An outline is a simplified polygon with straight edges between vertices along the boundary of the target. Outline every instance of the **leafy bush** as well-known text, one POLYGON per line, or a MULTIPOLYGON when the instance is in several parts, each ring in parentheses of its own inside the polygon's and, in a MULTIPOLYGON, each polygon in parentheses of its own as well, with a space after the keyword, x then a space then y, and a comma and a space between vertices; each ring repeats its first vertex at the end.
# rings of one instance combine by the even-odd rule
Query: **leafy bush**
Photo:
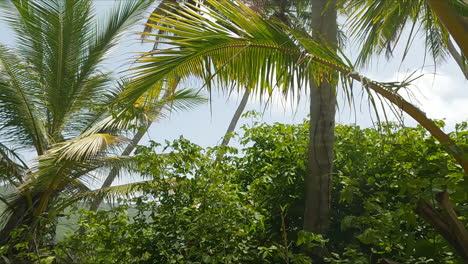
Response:
MULTIPOLYGON (((238 140, 243 146, 241 151, 231 147, 203 149, 182 138, 164 146, 154 143, 148 147, 140 147, 137 153, 140 172, 153 180, 140 191, 141 195, 110 211, 82 212, 81 229, 86 232, 76 233, 60 244, 61 256, 69 262, 73 259, 78 263, 312 263, 309 258, 301 254, 302 247, 326 244, 329 253, 324 260, 329 263, 375 263, 383 257, 404 263, 462 263, 454 254, 446 241, 415 215, 414 210, 417 200, 421 198, 431 202, 436 192, 443 190, 448 191, 459 215, 467 215, 466 182, 460 168, 435 140, 428 135, 422 127, 402 128, 394 124, 383 124, 377 128, 361 129, 355 126, 336 126, 335 173, 333 180, 333 214, 332 225, 326 240, 318 236, 302 232, 303 179, 306 172, 307 123, 296 125, 254 123, 252 127, 243 127, 244 133, 238 140), (126 213, 129 206, 137 211, 132 217, 126 213), (223 156, 217 155, 218 151, 226 152, 223 156)), ((463 149, 468 143, 466 124, 462 124, 451 135, 463 149)))
POLYGON ((169 153, 157 156, 153 149, 159 145, 154 143, 149 147, 140 147, 138 153, 140 170, 145 176, 150 176, 154 179, 142 189, 143 195, 131 200, 125 205, 109 211, 83 212, 79 227, 86 232, 75 234, 62 243, 65 252, 69 252, 69 260, 80 263, 276 263, 285 258, 291 259, 291 263, 310 263, 307 258, 298 254, 287 253, 282 245, 271 240, 264 223, 268 216, 262 208, 255 207, 248 192, 242 191, 240 185, 232 180, 237 170, 238 157, 227 157, 215 163, 211 158, 214 149, 206 151, 182 138, 163 147, 169 153), (130 218, 126 212, 128 206, 132 206, 138 212, 130 218))

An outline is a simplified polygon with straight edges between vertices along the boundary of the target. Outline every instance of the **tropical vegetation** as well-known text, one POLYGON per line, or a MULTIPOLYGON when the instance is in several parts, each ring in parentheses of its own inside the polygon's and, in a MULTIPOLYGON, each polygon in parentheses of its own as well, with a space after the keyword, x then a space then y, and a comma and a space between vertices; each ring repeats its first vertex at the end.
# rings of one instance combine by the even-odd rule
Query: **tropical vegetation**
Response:
MULTIPOLYGON (((164 79, 172 74, 200 77, 210 86, 212 82, 228 88, 230 83, 235 83, 239 87, 260 92, 271 92, 275 87, 286 94, 297 89, 310 88, 311 102, 311 120, 309 146, 309 176, 306 182, 306 191, 309 195, 305 205, 304 230, 322 234, 326 233, 330 204, 330 182, 332 158, 332 150, 330 144, 333 140, 333 129, 335 98, 334 91, 329 89, 338 81, 337 72, 341 74, 342 86, 351 102, 352 98, 349 79, 361 82, 368 93, 370 102, 376 107, 376 97, 386 99, 397 108, 409 115, 422 125, 445 146, 448 151, 467 172, 468 162, 460 147, 418 108, 400 95, 397 91, 407 86, 409 82, 395 83, 379 83, 359 74, 344 55, 335 53, 337 48, 333 43, 324 42, 327 35, 331 36, 333 32, 310 36, 305 30, 291 28, 277 20, 267 20, 249 7, 239 2, 221 1, 207 1, 210 6, 200 7, 189 4, 173 8, 168 8, 165 15, 155 15, 153 27, 163 32, 173 33, 168 36, 161 34, 154 35, 162 42, 178 48, 160 49, 141 59, 142 65, 136 68, 138 76, 136 80, 138 84, 126 94, 123 99, 132 101, 133 97, 146 90, 145 86, 156 80, 164 79), (326 82, 332 86, 324 86, 326 82)), ((452 231, 432 221, 447 239, 451 241, 461 254, 466 255, 466 232, 453 213, 449 218, 442 221, 447 221, 458 228, 452 231), (463 237, 457 236, 461 232, 463 237)), ((428 204, 421 201, 421 208, 417 211, 431 222, 435 211, 428 204)), ((322 20, 328 17, 322 11, 317 19, 322 20)), ((332 25, 323 21, 319 25, 332 25)), ((447 211, 451 210, 445 205, 447 211)))
MULTIPOLYGON (((255 120, 252 125, 243 127, 243 135, 236 138, 241 144, 240 148, 228 147, 202 148, 183 138, 161 144, 154 142, 149 146, 139 147, 136 155, 138 170, 152 181, 142 187, 132 186, 142 193, 136 197, 121 198, 115 209, 95 212, 83 210, 75 212, 80 216, 77 227, 86 230, 75 232, 57 244, 49 254, 55 256, 58 263, 313 263, 304 253, 301 247, 327 244, 329 251, 324 255, 325 263, 375 263, 386 259, 402 263, 465 263, 453 251, 448 243, 429 225, 414 213, 418 198, 429 199, 440 190, 447 189, 460 215, 467 215, 464 174, 452 159, 447 156, 442 146, 421 127, 405 128, 393 123, 383 124, 375 128, 362 129, 356 126, 337 125, 336 129, 335 154, 335 175, 333 183, 331 228, 325 237, 301 232, 304 196, 303 186, 307 170, 308 123, 293 125, 276 124, 270 125, 255 120), (220 149, 226 153, 221 159, 215 159, 220 149)), ((460 124, 450 136, 461 145, 468 145, 466 124, 460 124)))
POLYGON ((187 1, 165 0, 160 2, 141 0, 118 2, 105 19, 98 20, 91 0, 12 0, 0 10, 17 37, 15 47, 0 46, 0 129, 6 137, 0 138, 0 183, 10 189, 0 193, 0 201, 4 207, 0 224, 0 262, 16 263, 461 263, 468 260, 468 238, 466 217, 467 134, 467 123, 458 124, 454 132, 445 132, 443 122, 429 119, 424 112, 399 92, 409 87, 412 80, 385 83, 369 79, 357 71, 358 67, 368 64, 373 55, 384 52, 391 56, 404 31, 409 33, 403 59, 408 56, 416 32, 424 32, 427 51, 438 65, 450 53, 466 77, 467 27, 467 4, 463 0, 375 1, 332 0, 272 1, 187 1), (244 96, 220 146, 204 149, 184 139, 139 148, 131 155, 151 124, 168 109, 184 109, 204 101, 197 93, 179 88, 194 78, 203 80, 205 88, 244 92, 244 96), (239 149, 227 146, 250 94, 271 95, 275 90, 297 99, 305 90, 310 98, 310 118, 301 125, 265 124, 257 122, 252 127, 243 127, 239 149), (141 36, 144 41, 154 41, 154 47, 136 59, 136 65, 122 79, 100 67, 125 30, 144 18, 149 7, 154 9, 141 36), (378 118, 375 128, 335 125, 338 89, 343 89, 348 104, 354 105, 353 82, 359 82, 378 118), (420 124, 415 129, 381 121, 380 112, 387 116, 384 100, 394 110, 404 112, 420 124), (56 241, 57 224, 72 210, 87 207, 70 215, 80 218, 64 241, 56 241), (355 64, 343 52, 345 33, 360 42, 361 52, 355 64), (140 174, 146 181, 111 187, 121 172, 140 174), (117 199, 119 205, 108 211, 96 211, 105 197, 117 199), (35 152, 33 161, 24 160, 20 154, 27 150, 35 152), (347 28, 340 28, 338 14, 349 17, 347 28), (103 182, 98 180, 103 172, 108 175, 103 182))
MULTIPOLYGON (((146 108, 136 105, 131 108, 109 108, 128 84, 127 80, 116 81, 110 72, 103 72, 100 66, 109 52, 117 43, 121 34, 143 16, 151 1, 127 1, 118 3, 105 19, 98 20, 91 1, 76 0, 68 1, 13 1, 2 12, 6 20, 15 32, 17 45, 13 47, 0 46, 0 127, 2 134, 0 148, 1 184, 14 187, 14 191, 0 194, 0 199, 5 207, 0 234, 0 245, 8 256, 14 256, 17 249, 7 246, 22 241, 29 250, 53 243, 57 219, 63 210, 78 200, 86 198, 91 191, 90 184, 97 179, 97 170, 112 168, 118 171, 131 168, 132 158, 127 155, 120 155, 118 148, 126 143, 125 133, 131 133, 147 120, 162 110, 163 105, 171 105, 174 100, 159 100, 163 85, 156 84, 139 99, 149 101, 146 108), (31 162, 23 160, 18 151, 34 152, 36 156, 31 162), (115 120, 116 113, 126 113, 126 119, 115 120), (18 231, 26 227, 24 232, 18 231)), ((183 102, 179 107, 187 106, 199 99, 190 91, 175 92, 168 88, 170 97, 183 102)))

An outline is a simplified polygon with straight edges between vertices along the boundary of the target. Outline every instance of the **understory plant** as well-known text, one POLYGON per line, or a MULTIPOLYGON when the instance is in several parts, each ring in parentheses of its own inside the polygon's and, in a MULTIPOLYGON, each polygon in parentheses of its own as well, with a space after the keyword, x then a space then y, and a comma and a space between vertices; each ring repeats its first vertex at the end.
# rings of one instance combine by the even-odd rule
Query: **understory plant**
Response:
MULTIPOLYGON (((236 137, 242 147, 202 148, 183 138, 162 145, 155 143, 147 147, 140 147, 137 156, 139 173, 151 178, 150 183, 132 186, 135 197, 125 199, 124 204, 109 211, 81 212, 80 227, 86 231, 72 234, 59 245, 61 258, 78 263, 312 263, 310 259, 302 254, 304 247, 327 248, 324 261, 330 263, 377 263, 383 259, 406 263, 463 263, 444 239, 413 212, 419 198, 435 204, 431 199, 436 192, 448 191, 458 215, 463 216, 468 212, 466 192, 467 185, 460 167, 422 127, 407 128, 389 122, 372 128, 361 129, 357 126, 339 125, 336 129, 335 157, 336 173, 333 178, 333 215, 331 228, 326 240, 320 236, 302 231, 301 206, 304 197, 303 184, 306 167, 307 123, 295 125, 276 124, 270 125, 254 121, 253 125, 243 127, 242 135, 236 137), (220 151, 226 154, 220 156, 216 154, 220 151)), ((461 146, 467 146, 467 125, 462 123, 449 135, 461 146)), ((465 226, 468 219, 460 217, 465 226)))

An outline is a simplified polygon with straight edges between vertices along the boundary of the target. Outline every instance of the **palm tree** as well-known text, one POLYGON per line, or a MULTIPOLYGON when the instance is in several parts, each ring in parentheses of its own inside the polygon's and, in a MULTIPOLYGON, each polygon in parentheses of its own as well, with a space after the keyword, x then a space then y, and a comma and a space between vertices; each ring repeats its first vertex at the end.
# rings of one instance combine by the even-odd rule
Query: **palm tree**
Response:
MULTIPOLYGON (((126 141, 122 133, 132 125, 139 124, 137 113, 124 122, 112 122, 114 114, 109 111, 108 105, 116 100, 119 90, 112 83, 111 74, 100 71, 100 65, 126 29, 138 20, 152 2, 147 0, 131 0, 118 3, 105 19, 98 22, 90 0, 13 0, 3 11, 3 15, 16 33, 17 48, 10 48, 0 45, 0 130, 3 136, 0 146, 0 183, 16 187, 12 194, 0 194, 0 201, 6 206, 0 237, 0 247, 26 240, 30 249, 44 242, 48 231, 62 210, 76 200, 77 194, 89 191, 88 182, 95 178, 97 169, 109 167, 124 168, 131 164, 131 158, 115 155, 115 150, 126 141), (24 162, 15 150, 8 146, 23 150, 34 150, 38 157, 31 162, 24 162), (27 226, 27 231, 15 237, 10 236, 10 231, 27 226)), ((138 112, 139 107, 135 106, 132 110, 122 111, 128 115, 129 111, 138 112)), ((14 256, 14 247, 9 247, 9 254, 14 256)))
MULTIPOLYGON (((335 86, 331 81, 325 80, 311 86, 310 133, 308 160, 308 173, 306 179, 306 198, 304 220, 304 230, 311 232, 325 234, 329 223, 330 207, 330 185, 332 172, 335 110, 336 101, 335 86)), ((301 1, 289 1, 277 0, 265 1, 259 0, 257 1, 244 1, 253 11, 279 20, 288 26, 303 30, 312 28, 316 25, 327 25, 314 28, 317 40, 323 39, 329 43, 338 44, 338 26, 336 22, 336 8, 327 8, 329 0, 301 1), (311 3, 313 7, 311 17, 309 17, 311 3)), ((233 116, 221 144, 224 146, 228 144, 240 117, 246 105, 250 95, 250 90, 246 88, 240 103, 233 116)), ((172 16, 164 12, 164 6, 176 4, 174 0, 167 0, 162 2, 153 13, 152 18, 159 16, 172 16)), ((158 21, 150 18, 145 29, 145 37, 159 25, 158 21)), ((159 29, 158 33, 168 33, 167 31, 159 29)), ((332 7, 337 4, 333 1, 332 7)), ((160 40, 160 35, 155 37, 160 40)), ((223 154, 219 152, 218 157, 223 154)))
POLYGON ((250 90, 262 93, 278 89, 285 92, 308 87, 313 91, 315 85, 321 85, 325 80, 333 84, 338 81, 337 71, 344 85, 345 91, 350 79, 362 83, 371 101, 376 96, 382 97, 411 116, 422 125, 445 146, 447 150, 460 164, 464 170, 468 172, 468 161, 459 151, 455 143, 431 120, 419 109, 398 94, 399 89, 407 86, 408 82, 398 83, 378 83, 360 75, 343 55, 338 56, 334 46, 321 41, 322 36, 314 38, 303 31, 294 30, 277 21, 267 21, 246 6, 239 2, 221 1, 207 1, 209 6, 199 7, 192 5, 184 5, 165 10, 167 15, 155 15, 152 19, 156 22, 152 26, 159 30, 169 32, 174 35, 155 34, 162 42, 170 45, 171 49, 160 49, 141 59, 141 65, 135 68, 137 76, 135 86, 124 93, 122 99, 131 102, 147 90, 151 84, 175 74, 183 79, 193 76, 203 79, 208 83, 214 82, 225 87, 232 83, 250 90))

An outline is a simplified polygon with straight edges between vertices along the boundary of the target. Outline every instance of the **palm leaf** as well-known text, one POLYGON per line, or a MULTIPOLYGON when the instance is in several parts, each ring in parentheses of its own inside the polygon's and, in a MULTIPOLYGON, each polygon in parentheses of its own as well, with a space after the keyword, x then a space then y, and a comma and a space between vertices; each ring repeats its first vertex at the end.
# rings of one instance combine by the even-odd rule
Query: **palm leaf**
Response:
POLYGON ((28 166, 22 159, 16 151, 9 148, 3 144, 0 143, 0 183, 7 183, 16 186, 20 184, 23 180, 27 170, 28 170, 28 166))
POLYGON ((119 102, 119 96, 124 93, 133 86, 133 81, 129 79, 124 79, 120 84, 119 93, 116 93, 112 101, 113 108, 112 112, 102 112, 98 118, 86 130, 83 135, 89 135, 102 132, 113 132, 125 130, 138 130, 149 125, 157 118, 165 118, 170 111, 182 111, 191 109, 207 101, 205 98, 199 95, 199 92, 191 89, 183 89, 179 91, 175 90, 179 82, 172 80, 161 81, 156 83, 134 102, 133 105, 124 107, 119 102))
POLYGON ((19 58, 11 55, 13 52, 0 44, 0 129, 2 133, 10 135, 10 141, 25 147, 33 145, 39 154, 43 152, 47 144, 44 125, 41 120, 40 109, 41 105, 38 99, 39 90, 37 88, 37 76, 32 75, 30 67, 19 58))
POLYGON ((144 11, 153 1, 145 0, 119 1, 113 10, 108 14, 107 19, 96 24, 93 20, 95 15, 90 0, 45 0, 25 1, 13 0, 14 8, 10 8, 6 14, 8 20, 17 33, 20 53, 24 55, 26 59, 38 76, 41 90, 41 99, 44 103, 48 126, 48 133, 53 143, 61 141, 63 136, 62 131, 68 132, 81 129, 84 123, 90 119, 80 117, 84 113, 93 111, 86 106, 95 105, 94 100, 109 89, 108 84, 109 78, 98 71, 98 66, 116 44, 119 38, 125 30, 142 16, 144 11))
POLYGON ((96 170, 104 168, 112 168, 131 170, 134 166, 134 159, 131 157, 124 157, 116 156, 97 158, 85 161, 58 159, 54 156, 49 154, 40 157, 37 165, 31 168, 31 172, 25 182, 16 188, 18 191, 6 197, 6 201, 12 206, 12 211, 15 207, 15 203, 20 205, 27 193, 37 198, 33 201, 36 203, 34 207, 35 214, 40 214, 47 210, 47 206, 51 206, 58 210, 62 210, 70 205, 75 201, 77 196, 90 191, 89 184, 97 180, 96 170))
POLYGON ((399 43, 407 24, 411 24, 411 30, 405 45, 405 53, 402 59, 404 59, 416 35, 421 32, 425 34, 426 49, 432 55, 434 59, 443 60, 447 54, 447 48, 448 35, 447 31, 430 9, 426 1, 414 1, 384 0, 380 1, 368 0, 363 1, 357 0, 343 1, 343 12, 347 13, 349 17, 348 22, 350 29, 351 35, 358 40, 356 44, 360 46, 361 51, 358 58, 358 64, 363 65, 371 60, 372 55, 386 52, 388 57, 392 56, 395 46, 399 43))
POLYGON ((81 161, 90 160, 108 153, 109 150, 126 142, 128 140, 123 137, 100 133, 96 133, 88 136, 81 136, 73 140, 70 140, 66 142, 57 144, 55 147, 48 151, 45 155, 52 157, 58 161, 65 160, 81 161))
MULTIPOLYGON (((166 10, 171 16, 159 16, 154 14, 153 20, 157 19, 157 25, 150 25, 158 29, 168 31, 174 35, 161 36, 161 42, 169 45, 174 48, 158 50, 147 54, 140 61, 142 65, 134 68, 136 77, 134 87, 123 93, 122 98, 135 101, 151 84, 162 80, 168 76, 175 75, 179 76, 182 80, 194 76, 203 79, 210 88, 213 82, 220 87, 226 87, 231 84, 261 93, 271 93, 275 87, 285 91, 303 87, 310 78, 309 64, 310 58, 304 56, 304 51, 288 33, 284 31, 279 24, 266 21, 248 7, 239 2, 221 1, 207 1, 214 8, 183 5, 175 11, 166 10)), ((326 49, 317 44, 317 49, 310 51, 316 57, 345 66, 340 59, 326 49)))
POLYGON ((130 0, 128 1, 118 1, 114 9, 105 16, 107 20, 98 23, 98 26, 94 30, 95 37, 89 47, 87 52, 88 56, 86 62, 82 65, 80 77, 79 79, 87 79, 89 75, 94 72, 95 68, 115 46, 122 35, 130 26, 136 24, 140 18, 142 18, 146 9, 155 1, 153 0, 130 0))

